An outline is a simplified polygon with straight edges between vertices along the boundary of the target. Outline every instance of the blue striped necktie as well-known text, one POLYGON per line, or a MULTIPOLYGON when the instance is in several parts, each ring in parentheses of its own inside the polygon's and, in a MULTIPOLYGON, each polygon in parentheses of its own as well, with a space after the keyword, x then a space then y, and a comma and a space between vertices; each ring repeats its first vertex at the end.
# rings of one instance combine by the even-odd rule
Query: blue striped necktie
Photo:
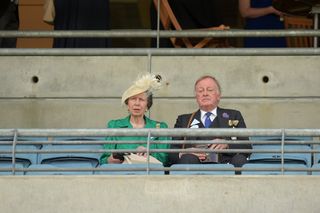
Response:
POLYGON ((204 115, 206 115, 205 122, 205 128, 209 128, 212 123, 211 118, 210 120, 210 116, 213 114, 210 112, 208 112, 204 115))
MULTIPOLYGON (((215 163, 213 162, 217 163, 217 153, 207 153, 207 158, 208 162, 215 163)), ((210 118, 210 116, 213 114, 210 112, 206 112, 205 117, 206 115, 205 122, 205 128, 209 128, 211 126, 212 122, 210 118)))

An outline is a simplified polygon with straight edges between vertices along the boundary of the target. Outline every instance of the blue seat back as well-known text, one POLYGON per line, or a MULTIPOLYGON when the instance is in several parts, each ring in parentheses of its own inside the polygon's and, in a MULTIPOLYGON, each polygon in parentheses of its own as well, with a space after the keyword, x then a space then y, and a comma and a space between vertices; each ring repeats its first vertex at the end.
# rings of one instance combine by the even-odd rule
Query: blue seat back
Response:
MULTIPOLYGON (((13 167, 12 163, 10 161, 6 162, 4 161, 0 161, 0 169, 8 169, 8 171, 0 171, 0 175, 13 175, 12 167, 13 167)), ((19 169, 20 167, 20 169, 25 168, 24 164, 22 163, 17 162, 15 165, 15 168, 19 169)), ((22 171, 15 171, 14 175, 22 175, 25 173, 22 171)))
POLYGON ((170 171, 170 175, 234 175, 236 171, 230 170, 222 170, 225 169, 234 169, 234 166, 231 164, 174 164, 170 167, 173 169, 178 169, 175 171, 170 171))
MULTIPOLYGON (((318 153, 314 153, 314 164, 316 164, 320 163, 320 152, 318 153)), ((313 149, 314 148, 316 150, 320 151, 320 145, 314 145, 313 149)))
POLYGON ((150 164, 149 167, 150 169, 148 174, 147 169, 147 164, 104 164, 97 167, 103 169, 109 169, 106 171, 95 171, 95 173, 93 174, 102 175, 150 175, 164 175, 163 166, 164 165, 158 164, 150 164), (151 169, 158 169, 158 171, 155 171, 151 169))
POLYGON ((89 161, 91 165, 90 167, 96 167, 99 163, 99 161, 101 154, 95 151, 101 150, 103 148, 102 145, 96 144, 90 144, 90 141, 98 140, 98 138, 86 138, 64 137, 55 138, 56 141, 85 141, 89 143, 87 144, 52 144, 43 146, 42 151, 57 151, 57 153, 41 153, 39 161, 43 164, 49 164, 59 166, 59 167, 65 165, 65 166, 70 165, 74 166, 76 164, 81 167, 87 166, 89 161), (71 152, 65 152, 69 150, 71 152), (61 153, 58 152, 61 151, 61 153))
MULTIPOLYGON (((251 139, 249 140, 258 141, 280 141, 283 139, 279 136, 254 136, 249 138, 251 139)), ((288 141, 312 141, 313 139, 313 137, 307 136, 285 136, 285 140, 288 141)))
MULTIPOLYGON (((252 145, 253 152, 250 157, 249 160, 250 163, 281 163, 281 152, 267 153, 255 153, 255 150, 270 150, 281 151, 281 145, 274 145, 261 144, 263 145, 257 144, 252 145)), ((308 145, 302 145, 288 144, 284 146, 284 161, 287 163, 299 163, 307 165, 310 168, 312 164, 312 156, 311 152, 301 153, 286 153, 287 150, 293 150, 310 151, 311 147, 308 145)), ((260 141, 281 141, 281 138, 277 137, 253 137, 249 140, 260 141)), ((313 137, 287 137, 286 140, 289 141, 311 141, 313 137)))
MULTIPOLYGON (((242 171, 242 175, 282 175, 282 173, 280 169, 282 168, 282 165, 277 163, 257 163, 251 164, 253 163, 247 163, 242 166, 243 169, 259 169, 259 172, 258 170, 256 171, 253 170, 249 171, 242 171), (269 170, 272 169, 275 168, 275 170, 269 170)), ((309 168, 305 165, 301 164, 284 164, 284 168, 292 168, 290 169, 296 168, 301 169, 305 169, 309 168)), ((283 175, 308 175, 308 171, 284 171, 283 175)))
POLYGON ((316 164, 315 164, 311 167, 314 169, 319 169, 319 171, 312 171, 312 175, 320 175, 320 164, 318 163, 316 164))
MULTIPOLYGON (((48 140, 44 137, 18 137, 17 141, 20 142, 22 141, 26 143, 25 144, 21 143, 17 144, 16 145, 15 151, 31 151, 29 152, 35 151, 41 149, 42 145, 41 141, 45 141, 48 140), (28 144, 28 141, 37 142, 39 143, 37 144, 28 144)), ((39 163, 39 154, 35 152, 31 153, 16 153, 15 155, 16 161, 23 162, 24 162, 24 167, 26 167, 30 165, 31 164, 35 164, 39 163)), ((12 153, 13 145, 11 144, 0 144, 0 161, 7 161, 11 159, 12 162, 12 153)), ((0 140, 2 142, 13 142, 13 137, 1 137, 0 140)))
MULTIPOLYGON (((59 171, 59 169, 64 168, 79 168, 79 165, 73 165, 76 167, 74 167, 71 165, 66 165, 64 164, 61 166, 46 164, 39 164, 35 165, 31 165, 28 169, 35 169, 39 171, 27 171, 26 170, 25 175, 92 175, 93 173, 93 171, 59 171), (50 170, 50 171, 48 170, 49 168, 50 170)), ((87 163, 87 165, 83 165, 86 167, 84 168, 89 168, 91 164, 87 163)))

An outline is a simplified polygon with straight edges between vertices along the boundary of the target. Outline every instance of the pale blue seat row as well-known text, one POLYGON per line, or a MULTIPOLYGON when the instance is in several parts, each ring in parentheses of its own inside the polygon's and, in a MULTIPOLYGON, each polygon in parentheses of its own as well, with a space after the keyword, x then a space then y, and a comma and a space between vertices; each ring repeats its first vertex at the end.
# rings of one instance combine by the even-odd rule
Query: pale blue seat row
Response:
POLYGON ((83 166, 82 164, 88 165, 87 164, 88 161, 91 164, 90 167, 96 167, 99 163, 99 159, 101 155, 101 153, 91 153, 86 151, 93 150, 98 150, 102 149, 102 145, 91 144, 93 145, 46 145, 41 149, 44 151, 65 151, 66 153, 44 153, 39 155, 39 160, 41 164, 50 164, 56 166, 63 166, 63 164, 66 164, 66 166, 74 164, 78 164, 79 166, 83 166), (75 150, 78 152, 66 152, 69 150, 75 150), (82 151, 83 149, 83 153, 80 152, 78 151, 82 151))
MULTIPOLYGON (((320 152, 319 153, 315 153, 314 156, 314 164, 319 164, 320 162, 320 152)), ((314 147, 313 148, 319 151, 320 151, 320 146, 320 145, 314 145, 314 147)))
MULTIPOLYGON (((281 145, 272 145, 256 143, 252 145, 253 152, 250 157, 249 160, 250 163, 281 163, 282 156, 280 150, 281 152, 281 145), (265 153, 254 152, 261 150, 270 150, 271 152, 265 153), (274 150, 279 152, 272 152, 274 150)), ((313 148, 309 145, 287 144, 284 147, 284 151, 283 158, 285 163, 297 164, 301 164, 305 165, 310 168, 312 165, 312 156, 311 152, 307 153, 313 148), (300 151, 306 151, 305 153, 301 152, 302 153, 287 153, 291 150, 300 151)), ((277 137, 251 137, 250 139, 253 141, 281 141, 281 138, 277 137)), ((313 137, 288 137, 284 139, 287 141, 311 141, 313 137)))
MULTIPOLYGON (((96 144, 77 144, 73 145, 63 144, 55 144, 54 141, 83 141, 87 142, 100 140, 104 140, 104 138, 92 137, 57 137, 52 140, 52 144, 47 144, 43 145, 40 143, 36 145, 18 144, 16 146, 16 151, 32 151, 39 150, 44 153, 16 153, 15 158, 16 164, 22 165, 25 168, 53 168, 94 168, 98 166, 101 153, 95 153, 96 150, 102 149, 102 145, 96 144), (56 151, 58 153, 47 153, 56 151)), ((9 167, 12 166, 12 145, 0 144, 0 159, 1 165, 9 167)), ((64 172, 66 171, 53 172, 47 171, 46 174, 93 174, 93 171, 80 171, 64 172)), ((18 138, 19 141, 48 141, 47 138, 18 138)), ((6 142, 7 141, 12 142, 13 138, 0 138, 0 141, 6 142)), ((42 172, 33 172, 26 172, 26 174, 39 174, 42 172)))
POLYGON ((171 166, 172 171, 170 171, 170 175, 233 175, 235 174, 234 167, 232 164, 175 164, 171 166))
POLYGON ((97 171, 93 174, 100 175, 149 175, 164 175, 163 166, 160 164, 150 164, 149 167, 149 172, 147 169, 147 164, 104 164, 98 167, 98 168, 103 170, 99 171, 97 171))
POLYGON ((284 174, 281 170, 282 166, 281 164, 256 163, 254 164, 249 163, 244 165, 243 165, 242 169, 243 167, 242 175, 283 175, 281 174, 288 175, 308 175, 308 171, 300 171, 296 170, 290 171, 285 170, 286 169, 305 169, 309 168, 305 165, 301 164, 284 164, 284 174), (252 170, 255 169, 257 170, 252 170))
POLYGON ((314 169, 318 169, 319 171, 312 171, 312 175, 320 175, 320 167, 320 163, 316 163, 318 164, 315 164, 311 167, 314 169))
MULTIPOLYGON (((72 165, 68 167, 65 165, 61 167, 61 166, 52 165, 48 164, 38 164, 36 165, 32 165, 27 168, 30 169, 34 169, 34 171, 27 171, 26 170, 25 175, 92 175, 93 173, 93 171, 59 171, 59 169, 66 168, 81 168, 81 167, 77 165, 75 166, 73 163, 72 165), (40 171, 35 171, 38 170, 40 171)), ((92 168, 90 163, 87 163, 87 165, 83 164, 81 165, 83 166, 82 168, 92 168)))
MULTIPOLYGON (((70 169, 79 168, 85 169, 96 168, 99 164, 99 159, 102 153, 96 153, 93 151, 103 149, 102 145, 96 144, 90 144, 90 141, 104 140, 104 138, 96 137, 57 137, 53 139, 58 142, 67 141, 82 141, 89 142, 89 144, 52 144, 43 146, 42 151, 57 151, 57 153, 43 153, 39 155, 39 160, 42 165, 36 165, 30 168, 46 168, 46 166, 50 166, 52 168, 72 168, 70 169), (76 149, 76 152, 71 151, 76 149)), ((74 175, 92 175, 94 171, 60 171, 56 172, 53 172, 53 174, 74 175)), ((36 175, 41 174, 40 170, 39 172, 27 172, 27 174, 36 175)), ((49 174, 49 172, 46 173, 49 174)))
MULTIPOLYGON (((310 151, 311 147, 307 145, 285 145, 284 147, 284 151, 283 158, 285 163, 290 163, 303 164, 309 167, 311 167, 312 163, 312 156, 311 152, 309 153, 288 153, 286 152, 291 150, 291 151, 295 150, 300 151, 310 151)), ((275 153, 252 153, 249 159, 250 164, 251 163, 263 163, 261 162, 270 163, 281 163, 281 159, 282 155, 278 152, 273 152, 275 153)), ((253 151, 264 150, 271 150, 278 151, 282 150, 280 145, 256 145, 254 146, 253 147, 253 151)))
MULTIPOLYGON (((12 167, 12 163, 11 162, 9 163, 0 161, 0 169, 5 169, 2 171, 0 170, 0 175, 13 175, 12 167), (4 171, 5 170, 7 171, 4 171)), ((20 169, 24 168, 24 165, 19 163, 18 162, 15 166, 16 169, 20 169)), ((24 172, 20 171, 15 171, 14 175, 24 175, 24 172)))
MULTIPOLYGON (((175 164, 170 167, 169 175, 233 175, 236 173, 230 169, 234 169, 234 166, 230 164, 175 164)), ((159 164, 150 164, 149 168, 151 169, 148 173, 147 168, 147 164, 105 164, 98 167, 101 169, 106 169, 106 171, 98 171, 94 174, 117 175, 148 175, 146 174, 155 175, 163 175, 165 174, 163 166, 159 164)))
MULTIPOLYGON (((26 172, 16 171, 15 175, 91 175, 165 175, 165 169, 162 165, 156 164, 151 164, 148 172, 146 164, 105 164, 95 168, 97 171, 80 171, 75 169, 83 169, 90 170, 89 162, 85 167, 74 166, 66 167, 62 167, 46 164, 42 164, 32 165, 28 167, 26 172), (69 169, 73 169, 73 171, 61 171, 61 168, 69 169)), ((307 166, 302 164, 284 164, 284 174, 281 170, 282 166, 279 164, 252 164, 248 163, 243 166, 242 175, 309 175, 320 175, 320 168, 320 164, 316 164, 311 168, 317 168, 319 171, 307 172, 307 166)), ((196 164, 180 164, 171 166, 169 175, 233 175, 236 173, 231 170, 235 168, 230 164, 206 164, 202 165, 196 164)), ((0 175, 12 175, 11 166, 12 165, 0 163, 0 168, 6 168, 8 171, 0 171, 0 175)), ((24 168, 22 164, 16 164, 16 169, 24 168)))
MULTIPOLYGON (((26 144, 16 144, 15 151, 18 151, 15 155, 16 163, 21 164, 24 166, 22 167, 27 167, 32 164, 38 164, 39 162, 39 157, 38 153, 32 151, 40 150, 42 147, 41 141, 46 141, 47 139, 43 137, 25 137, 21 138, 18 137, 17 141, 21 141, 26 142, 26 144), (39 144, 29 144, 27 143, 28 141, 37 142, 39 142, 39 144), (21 152, 25 152, 32 152, 34 153, 18 153, 21 152)), ((13 146, 10 144, 0 144, 0 162, 8 162, 8 163, 12 162, 12 155, 13 149, 12 151, 13 146)), ((0 141, 3 143, 7 142, 11 142, 12 144, 13 138, 14 137, 0 137, 0 141)))
MULTIPOLYGON (((16 151, 22 150, 29 151, 40 150, 45 151, 63 151, 67 153, 16 153, 16 168, 44 169, 67 168, 75 169, 78 168, 83 169, 98 168, 102 170, 98 171, 47 171, 43 172, 39 171, 30 171, 24 172, 28 175, 49 174, 70 174, 99 175, 103 174, 118 175, 122 174, 143 175, 148 174, 163 175, 164 173, 158 165, 153 165, 148 173, 145 164, 135 165, 120 165, 108 164, 99 166, 99 159, 102 153, 96 153, 93 151, 102 149, 102 145, 94 144, 61 145, 57 144, 43 145, 40 143, 37 145, 17 144, 16 151), (122 167, 128 171, 120 171, 122 167), (132 171, 134 167, 139 171, 132 171), (72 152, 68 150, 76 150, 76 152, 72 152)), ((233 175, 236 173, 230 170, 234 167, 230 164, 213 164, 193 165, 181 164, 179 165, 173 165, 170 169, 170 175, 233 175)), ((260 166, 267 168, 281 168, 281 153, 253 153, 249 160, 249 164, 245 165, 244 168, 252 168, 260 166)), ((284 159, 285 165, 291 168, 295 166, 299 168, 310 168, 312 164, 312 157, 311 153, 284 153, 284 159)), ((12 166, 12 145, 6 144, 0 144, 0 167, 5 168, 12 166)), ((104 138, 72 137, 58 137, 52 141, 89 141, 104 140, 104 138)), ((280 150, 281 145, 265 145, 253 144, 253 151, 262 149, 275 150, 280 150)), ((311 151, 310 145, 286 145, 285 150, 300 150, 311 151)), ((264 172, 252 171, 245 171, 241 174, 281 174, 281 171, 264 172)), ((252 139, 257 141, 274 140, 279 140, 279 138, 273 137, 261 137, 252 139)), ((19 140, 29 141, 45 141, 47 138, 19 138, 19 140)), ((285 174, 308 174, 307 172, 297 171, 286 171, 285 174)), ((297 138, 288 138, 285 140, 310 140, 310 137, 299 137, 297 138)), ((320 153, 313 155, 317 164, 320 160, 320 153)), ((12 138, 0 138, 0 141, 12 141, 12 138)), ((315 146, 318 150, 320 146, 315 146)), ((317 174, 315 171, 311 174, 317 174)), ((4 174, 0 170, 0 174, 4 174)), ((20 172, 18 174, 24 174, 20 172)))

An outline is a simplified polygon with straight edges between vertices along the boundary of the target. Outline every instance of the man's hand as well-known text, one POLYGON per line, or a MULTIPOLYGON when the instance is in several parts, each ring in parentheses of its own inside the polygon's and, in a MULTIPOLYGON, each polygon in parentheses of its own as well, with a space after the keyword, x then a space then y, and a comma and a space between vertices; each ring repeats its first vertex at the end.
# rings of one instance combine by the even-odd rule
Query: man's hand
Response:
MULTIPOLYGON (((209 147, 209 149, 216 150, 228 149, 229 148, 228 144, 218 143, 220 144, 211 144, 209 147)), ((215 139, 212 141, 220 141, 222 142, 226 140, 221 139, 215 139)))
MULTIPOLYGON (((179 157, 180 159, 182 155, 187 154, 191 154, 197 156, 200 161, 201 161, 205 160, 207 156, 206 153, 202 153, 196 152, 198 153, 179 153, 179 157)), ((195 148, 187 148, 190 149, 197 149, 195 148)))

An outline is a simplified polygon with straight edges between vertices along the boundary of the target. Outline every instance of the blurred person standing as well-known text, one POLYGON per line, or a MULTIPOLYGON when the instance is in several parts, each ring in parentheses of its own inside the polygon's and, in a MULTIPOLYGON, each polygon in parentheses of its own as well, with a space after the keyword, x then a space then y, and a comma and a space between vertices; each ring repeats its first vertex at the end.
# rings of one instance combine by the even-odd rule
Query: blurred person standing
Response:
MULTIPOLYGON (((19 23, 18 4, 18 0, 1 0, 0 3, 0 30, 18 30, 19 28, 19 23)), ((7 38, 1 37, 0 40, 0 48, 15 48, 16 46, 17 38, 7 38)))
MULTIPOLYGON (((221 6, 222 0, 168 0, 168 4, 169 3, 172 10, 182 29, 194 29, 207 28, 217 26, 224 24, 224 18, 219 11, 221 11, 221 6)), ((157 12, 155 8, 154 2, 152 2, 150 11, 151 17, 151 29, 157 29, 157 12)), ((162 38, 160 41, 160 47, 172 47, 169 39, 162 38)), ((153 39, 151 46, 155 47, 155 39, 153 39)), ((159 28, 163 29, 162 24, 159 28)))
MULTIPOLYGON (((282 20, 282 13, 274 8, 272 5, 272 0, 239 0, 239 10, 242 17, 245 18, 245 29, 250 30, 261 30, 268 29, 266 30, 276 29, 274 30, 280 29, 284 29, 284 24, 282 20)), ((286 47, 286 41, 285 37, 246 37, 244 40, 244 47, 286 47)))
POLYGON ((219 1, 215 0, 214 1, 210 0, 196 0, 198 1, 190 0, 170 0, 169 2, 175 15, 183 29, 190 29, 207 28, 224 24, 222 18, 218 16, 218 10, 220 10, 219 1))
MULTIPOLYGON (((109 24, 110 20, 109 5, 109 0, 55 0, 54 3, 55 9, 54 30, 109 30, 110 28, 109 24)), ((58 48, 101 48, 110 47, 110 39, 102 38, 55 38, 54 41, 53 47, 58 48)))

